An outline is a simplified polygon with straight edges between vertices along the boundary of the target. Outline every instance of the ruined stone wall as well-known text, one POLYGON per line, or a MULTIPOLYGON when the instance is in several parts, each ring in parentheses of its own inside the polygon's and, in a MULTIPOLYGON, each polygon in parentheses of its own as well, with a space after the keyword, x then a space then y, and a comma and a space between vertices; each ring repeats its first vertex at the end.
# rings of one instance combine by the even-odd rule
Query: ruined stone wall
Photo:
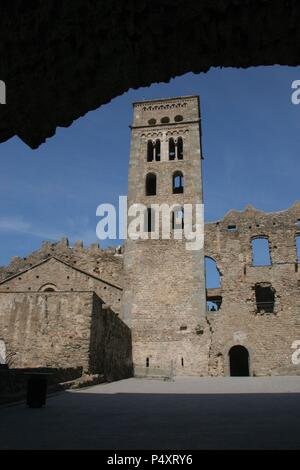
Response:
POLYGON ((0 292, 37 291, 42 290, 48 286, 53 288, 58 291, 95 291, 103 301, 112 307, 115 312, 119 312, 120 308, 122 289, 119 287, 89 275, 84 272, 77 270, 54 258, 49 258, 40 264, 12 278, 6 280, 0 284, 0 292))
POLYGON ((7 353, 7 360, 10 366, 16 368, 33 368, 40 367, 81 370, 82 373, 103 374, 108 381, 132 376, 131 334, 129 329, 110 308, 103 307, 103 303, 94 292, 63 292, 13 293, 0 293, 0 339, 5 342, 7 353))
POLYGON ((89 371, 90 334, 93 303, 93 294, 88 292, 77 293, 31 293, 26 292, 22 293, 0 293, 0 337, 6 342, 7 356, 10 360, 10 365, 15 368, 26 367, 55 367, 60 368, 81 367, 84 372, 89 371))
POLYGON ((0 267, 0 281, 6 278, 31 267, 39 262, 52 256, 54 256, 72 265, 114 284, 122 286, 122 280, 123 262, 121 249, 111 248, 104 250, 100 249, 97 244, 93 244, 86 248, 81 241, 76 242, 73 247, 69 246, 68 238, 64 238, 57 243, 44 242, 40 248, 34 252, 23 258, 17 256, 13 257, 10 264, 5 267, 0 267))
MULTIPOLYGON (((88 340, 81 335, 75 349, 74 362, 70 361, 73 356, 73 343, 68 344, 68 338, 73 336, 73 316, 81 307, 81 291, 94 291, 132 330, 133 351, 135 364, 144 367, 148 357, 150 367, 169 367, 172 361, 176 374, 229 375, 229 349, 235 345, 244 345, 250 353, 250 374, 257 375, 300 373, 299 368, 291 363, 293 341, 300 339, 300 273, 294 237, 300 234, 300 202, 285 211, 265 213, 248 206, 244 212, 230 211, 222 220, 205 224, 205 255, 215 260, 221 275, 221 289, 207 289, 208 299, 221 296, 222 302, 219 312, 205 312, 203 252, 189 252, 180 240, 160 240, 127 241, 124 274, 122 250, 100 250, 96 245, 86 249, 79 243, 71 249, 65 239, 56 244, 45 243, 41 249, 25 258, 15 258, 0 274, 7 281, 0 283, 0 340, 8 337, 8 354, 18 349, 17 368, 49 364, 53 367, 79 367, 87 367, 87 359, 79 358, 88 340), (269 283, 275 291, 274 313, 257 312, 254 285, 269 283), (258 237, 268 237, 272 264, 268 266, 252 266, 251 240, 258 237), (50 347, 51 339, 56 337, 55 330, 61 328, 61 317, 51 317, 51 332, 48 328, 48 303, 53 311, 55 298, 57 311, 64 310, 68 318, 63 320, 66 343, 62 344, 63 354, 57 359, 55 346, 50 347), (43 293, 39 291, 49 285, 53 286, 58 293, 43 293), (36 333, 36 324, 46 333, 36 333), (41 349, 32 349, 32 345, 42 344, 41 349), (125 293, 122 303, 122 288, 124 283, 125 293), (8 279, 12 274, 21 273, 8 279), (62 262, 52 256, 58 256, 62 262)), ((184 141, 184 161, 168 161, 164 156, 160 162, 146 162, 146 139, 158 135, 155 129, 145 130, 138 126, 133 130, 132 151, 129 178, 129 202, 136 200, 145 203, 184 203, 201 197, 201 183, 193 177, 198 172, 196 161, 189 160, 197 144, 195 128, 189 128, 184 141), (179 168, 183 171, 185 178, 185 194, 171 194, 171 177, 174 170, 179 168), (157 196, 145 197, 145 177, 148 171, 157 173, 157 196)), ((83 318, 84 328, 91 331, 95 338, 90 340, 91 360, 105 368, 110 378, 127 376, 130 372, 130 333, 127 326, 106 308, 93 327, 83 318)), ((93 296, 93 310, 99 311, 102 302, 93 296)), ((186 128, 182 122, 171 131, 177 133, 186 128)), ((167 132, 160 126, 162 142, 167 142, 167 132)), ((81 309, 90 309, 85 301, 81 309)))
MULTIPOLYGON (((222 303, 219 311, 206 313, 210 324, 211 332, 210 363, 210 375, 229 374, 229 363, 228 352, 233 345, 242 344, 248 349, 250 356, 250 373, 254 375, 264 375, 280 373, 300 373, 291 361, 293 350, 291 346, 296 339, 300 339, 300 270, 296 251, 295 238, 300 232, 300 203, 296 202, 289 210, 272 213, 265 213, 248 206, 244 212, 230 211, 221 221, 205 224, 205 254, 215 260, 221 275, 221 289, 216 292, 222 294, 222 303), (275 290, 275 298, 274 313, 257 312, 254 287, 256 283, 270 283, 275 290), (268 237, 271 259, 271 266, 252 266, 251 240, 258 237, 268 237)), ((208 295, 212 295, 214 289, 210 289, 208 295)))
POLYGON ((133 375, 132 360, 132 344, 131 331, 127 325, 113 312, 108 308, 104 308, 100 299, 94 294, 93 301, 93 312, 91 330, 91 366, 92 370, 100 371, 99 369, 105 373, 105 378, 110 381, 129 377, 133 375))
MULTIPOLYGON (((205 322, 205 297, 203 251, 190 251, 186 249, 186 240, 162 240, 161 231, 158 240, 126 240, 124 252, 124 288, 121 318, 132 328, 133 342, 133 359, 136 367, 146 367, 148 357, 150 367, 169 367, 173 362, 177 374, 198 374, 207 375, 207 368, 209 337, 205 322)), ((202 202, 201 161, 201 150, 199 130, 199 109, 197 97, 167 99, 136 103, 134 107, 129 173, 128 204, 141 203, 148 207, 152 204, 176 204, 181 207, 184 203, 202 202), (183 139, 183 160, 169 160, 168 151, 168 142, 170 137, 179 138, 183 139), (147 161, 147 141, 157 139, 161 142, 161 161, 147 161), (184 194, 172 194, 172 175, 179 170, 184 174, 184 194), (156 195, 147 196, 145 192, 145 180, 148 173, 157 174, 156 195), (182 122, 175 121, 175 115, 182 115, 182 122), (165 117, 169 119, 168 124, 160 121, 165 117)))

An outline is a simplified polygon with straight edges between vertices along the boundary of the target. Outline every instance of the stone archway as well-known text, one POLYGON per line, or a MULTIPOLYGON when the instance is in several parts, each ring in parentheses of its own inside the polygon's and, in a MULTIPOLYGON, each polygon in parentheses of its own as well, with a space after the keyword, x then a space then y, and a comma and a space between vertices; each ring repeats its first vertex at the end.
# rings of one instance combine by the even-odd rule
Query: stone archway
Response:
POLYGON ((0 130, 0 143, 16 135, 34 149, 55 133, 56 127, 68 127, 73 121, 132 88, 144 87, 156 82, 167 82, 172 78, 188 72, 198 73, 207 71, 212 67, 245 67, 277 64, 294 66, 300 63, 298 48, 300 34, 299 21, 300 3, 295 0, 250 0, 225 0, 221 1, 199 0, 172 0, 172 21, 170 21, 170 1, 154 2, 150 0, 135 2, 116 2, 88 2, 81 0, 74 2, 35 2, 29 13, 28 0, 19 0, 12 2, 2 2, 0 21, 1 36, 10 40, 0 41, 1 77, 7 87, 7 105, 1 107, 2 123, 0 130))

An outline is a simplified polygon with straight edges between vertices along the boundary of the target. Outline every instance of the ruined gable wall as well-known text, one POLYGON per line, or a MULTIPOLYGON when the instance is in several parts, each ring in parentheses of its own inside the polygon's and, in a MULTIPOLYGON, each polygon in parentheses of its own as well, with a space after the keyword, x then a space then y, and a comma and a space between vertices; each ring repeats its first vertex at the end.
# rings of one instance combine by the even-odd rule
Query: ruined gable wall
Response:
POLYGON ((295 223, 300 217, 300 202, 285 211, 270 213, 265 213, 249 207, 243 212, 231 211, 219 222, 207 223, 205 229, 205 254, 215 259, 221 274, 222 305, 219 311, 206 313, 210 324, 212 336, 210 352, 210 373, 216 375, 224 373, 228 375, 228 351, 234 344, 242 344, 249 350, 251 373, 258 375, 273 374, 278 372, 285 373, 292 367, 291 358, 293 341, 300 338, 300 271, 296 253, 295 237, 300 231, 300 227, 295 223), (255 293, 253 289, 256 282, 270 282, 276 291, 274 314, 256 314, 255 293), (269 240, 272 266, 252 266, 251 239, 259 236, 267 236, 269 240), (228 225, 236 225, 236 231, 228 231, 228 225))
POLYGON ((122 254, 118 252, 115 248, 109 248, 105 250, 100 249, 97 244, 92 244, 89 248, 84 248, 82 242, 77 242, 73 247, 69 246, 68 240, 66 238, 56 243, 46 242, 42 244, 41 248, 23 258, 19 257, 13 257, 11 262, 8 266, 0 268, 0 281, 6 278, 24 270, 38 263, 43 260, 53 256, 63 260, 69 264, 73 265, 96 276, 100 277, 109 282, 122 286, 122 279, 123 261, 122 254))
POLYGON ((53 258, 51 258, 43 263, 13 278, 8 280, 0 285, 0 292, 12 292, 29 291, 34 292, 42 290, 47 284, 54 285, 56 291, 94 291, 106 303, 111 306, 114 311, 118 313, 120 309, 122 290, 116 286, 112 285, 100 280, 94 278, 84 273, 70 267, 53 258))

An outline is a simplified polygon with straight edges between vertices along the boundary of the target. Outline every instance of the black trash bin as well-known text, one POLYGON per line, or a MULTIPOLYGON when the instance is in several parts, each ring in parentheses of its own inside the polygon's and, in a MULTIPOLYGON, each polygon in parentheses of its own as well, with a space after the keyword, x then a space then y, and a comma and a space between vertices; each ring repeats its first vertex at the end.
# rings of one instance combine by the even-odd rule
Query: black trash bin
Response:
POLYGON ((39 408, 43 407, 46 403, 47 388, 48 374, 40 373, 34 373, 29 375, 27 385, 27 405, 31 408, 39 408))

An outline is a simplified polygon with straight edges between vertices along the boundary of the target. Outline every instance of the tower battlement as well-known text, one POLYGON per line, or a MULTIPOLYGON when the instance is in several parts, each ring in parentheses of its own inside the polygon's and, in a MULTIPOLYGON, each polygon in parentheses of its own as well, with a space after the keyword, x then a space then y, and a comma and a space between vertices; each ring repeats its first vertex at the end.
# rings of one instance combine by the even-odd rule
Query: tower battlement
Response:
POLYGON ((159 127, 167 125, 173 127, 180 124, 180 123, 195 122, 199 121, 200 117, 200 104, 198 96, 186 96, 181 97, 151 100, 140 101, 133 103, 133 122, 132 127, 159 127))

